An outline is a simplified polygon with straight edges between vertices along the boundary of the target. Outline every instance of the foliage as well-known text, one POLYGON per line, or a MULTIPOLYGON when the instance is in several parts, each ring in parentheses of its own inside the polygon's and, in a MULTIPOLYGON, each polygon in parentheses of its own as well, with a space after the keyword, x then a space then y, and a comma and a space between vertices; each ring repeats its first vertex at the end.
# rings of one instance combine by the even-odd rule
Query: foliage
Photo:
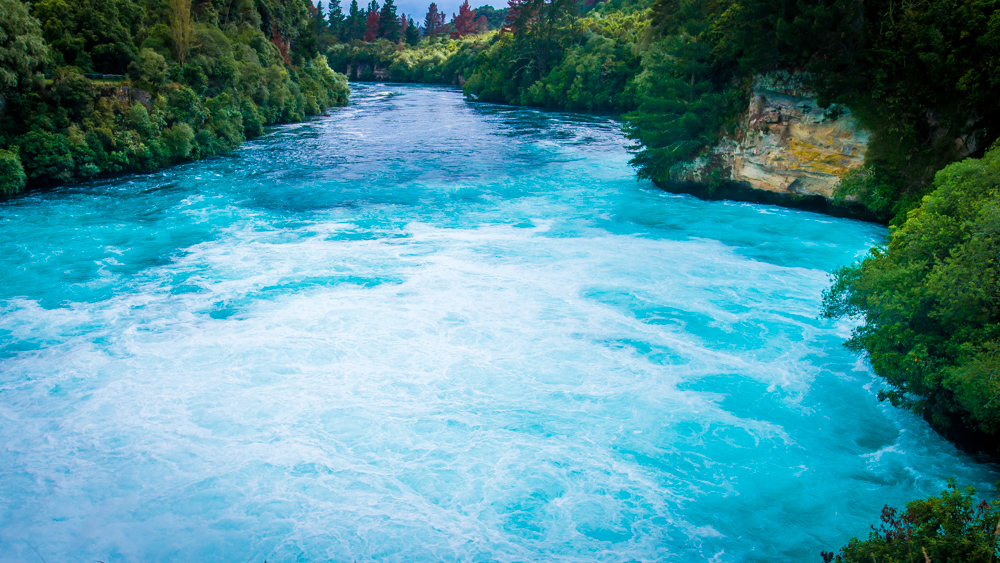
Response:
POLYGON ((886 193, 887 198, 910 203, 899 208, 898 221, 905 219, 905 211, 917 203, 931 182, 934 172, 950 162, 978 154, 995 140, 1000 132, 1000 107, 995 103, 1000 77, 1000 5, 996 0, 929 0, 900 4, 892 0, 870 0, 863 3, 863 48, 859 49, 856 64, 846 67, 854 79, 845 81, 831 93, 849 103, 875 135, 868 152, 868 163, 890 170, 901 179, 898 193, 886 193))
POLYGON ((712 4, 693 0, 683 0, 666 7, 667 2, 661 1, 654 5, 652 23, 664 36, 648 47, 643 59, 643 71, 637 79, 641 102, 637 110, 627 115, 627 135, 638 143, 633 148, 637 153, 631 163, 637 167, 639 176, 663 182, 670 181, 670 172, 675 165, 692 159, 714 142, 725 124, 743 108, 735 102, 743 101, 732 88, 718 82, 718 61, 712 56, 716 38, 712 34, 714 20, 720 14, 712 13, 712 4))
MULTIPOLYGON (((3 10, 0 25, 7 25, 13 16, 29 18, 18 26, 50 41, 49 82, 23 80, 39 60, 26 65, 0 55, 0 75, 18 74, 16 87, 8 91, 0 107, 0 146, 14 147, 0 155, 4 194, 20 189, 22 176, 30 184, 73 182, 103 174, 153 169, 184 160, 201 158, 230 151, 246 139, 261 135, 266 125, 301 120, 347 101, 346 78, 330 70, 326 57, 319 54, 307 0, 220 0, 192 3, 186 0, 153 1, 141 0, 37 0, 34 12, 43 22, 34 21, 19 1, 20 10, 3 10), (128 76, 124 82, 96 80, 84 73, 94 70, 128 76)), ((40 51, 26 48, 23 57, 36 57, 40 51)))
POLYGON ((379 12, 378 27, 378 36, 392 42, 397 42, 400 38, 400 23, 393 0, 386 0, 379 12))
MULTIPOLYGON (((355 41, 333 45, 329 52, 330 65, 352 79, 457 84, 462 85, 469 96, 485 101, 586 110, 628 110, 637 104, 633 83, 642 57, 638 54, 647 22, 642 13, 615 11, 604 13, 595 11, 582 18, 575 17, 572 6, 564 2, 554 7, 540 3, 533 7, 521 7, 522 23, 519 33, 483 32, 464 35, 456 29, 455 38, 425 37, 416 45, 405 47, 381 40, 367 43, 355 41), (532 9, 539 13, 538 17, 527 17, 532 9)), ((442 25, 436 6, 432 4, 424 25, 442 25)), ((459 23, 467 32, 470 9, 459 23)))
POLYGON ((902 198, 902 180, 890 171, 886 171, 884 167, 869 164, 852 170, 842 177, 835 193, 835 198, 839 201, 844 201, 850 199, 859 202, 881 219, 887 221, 913 207, 914 203, 911 198, 902 198))
POLYGON ((146 12, 143 5, 133 0, 40 0, 34 4, 33 15, 41 22, 46 42, 50 43, 54 66, 76 66, 85 72, 122 73, 136 54, 135 37, 141 33, 145 20, 146 12))
POLYGON ((29 76, 43 63, 48 51, 41 36, 41 28, 37 21, 29 15, 27 6, 19 0, 0 0, 0 96, 24 83, 29 76))
POLYGON ((457 40, 446 40, 439 42, 422 41, 416 48, 399 49, 397 45, 381 39, 370 43, 355 42, 333 46, 329 55, 330 65, 335 69, 348 75, 351 79, 364 80, 387 79, 391 81, 452 84, 472 71, 477 53, 486 46, 485 38, 474 36, 457 40))
POLYGON ((641 14, 612 12, 606 15, 595 13, 583 18, 567 17, 560 23, 538 29, 521 27, 522 32, 501 34, 477 62, 476 68, 465 87, 466 93, 485 101, 585 110, 625 110, 633 108, 637 100, 634 82, 641 59, 636 55, 646 23, 641 14))
POLYGON ((17 152, 16 151, 0 149, 0 195, 11 195, 20 191, 24 187, 26 180, 26 175, 17 152))
MULTIPOLYGON (((976 503, 972 486, 962 490, 951 481, 939 497, 910 501, 902 512, 888 506, 883 507, 880 528, 873 526, 868 540, 852 539, 835 558, 837 563, 869 563, 873 561, 884 563, 904 563, 930 561, 944 563, 991 563, 1000 557, 998 538, 1000 531, 1000 500, 976 503)), ((825 552, 821 555, 826 563, 834 561, 834 553, 825 552)))
POLYGON ((864 319, 846 345, 853 350, 868 352, 873 370, 891 386, 880 397, 924 415, 938 431, 955 438, 986 436, 985 445, 995 450, 1000 432, 1000 240, 1000 146, 979 159, 970 159, 950 165, 936 174, 934 191, 924 198, 920 207, 909 213, 907 222, 893 232, 886 247, 874 249, 861 263, 837 271, 833 287, 824 295, 825 314, 830 317, 859 317, 864 319))
POLYGON ((440 12, 435 2, 430 2, 424 21, 424 30, 425 34, 431 37, 443 32, 445 27, 445 23, 446 15, 440 12))
POLYGON ((496 30, 502 28, 506 20, 508 10, 507 8, 497 9, 489 5, 484 5, 474 9, 478 19, 480 17, 485 17, 487 24, 487 31, 496 30))
POLYGON ((183 67, 186 61, 187 54, 193 46, 194 42, 194 30, 192 25, 191 10, 191 0, 169 0, 170 10, 170 25, 175 53, 179 64, 183 67))

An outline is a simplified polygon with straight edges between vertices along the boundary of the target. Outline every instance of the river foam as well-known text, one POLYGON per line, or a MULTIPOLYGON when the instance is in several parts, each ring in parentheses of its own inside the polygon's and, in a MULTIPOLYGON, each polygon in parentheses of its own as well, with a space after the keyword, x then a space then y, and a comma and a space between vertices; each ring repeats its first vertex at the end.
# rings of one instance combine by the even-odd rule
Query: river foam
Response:
POLYGON ((877 381, 863 363, 840 347, 851 326, 818 319, 820 296, 833 269, 854 260, 885 235, 881 227, 797 211, 668 195, 633 177, 617 122, 611 118, 472 104, 446 88, 359 85, 351 106, 308 124, 281 128, 232 155, 152 174, 28 194, 0 204, 0 526, 1 561, 801 561, 867 532, 883 505, 938 492, 950 476, 987 488, 997 471, 958 452, 914 417, 876 402, 877 381))

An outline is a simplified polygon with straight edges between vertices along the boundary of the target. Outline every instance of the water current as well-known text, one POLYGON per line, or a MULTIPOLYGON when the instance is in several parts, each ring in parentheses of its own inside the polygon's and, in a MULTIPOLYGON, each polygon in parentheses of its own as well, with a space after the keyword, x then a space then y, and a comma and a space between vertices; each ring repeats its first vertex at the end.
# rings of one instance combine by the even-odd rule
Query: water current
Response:
POLYGON ((305 124, 281 127, 232 154, 153 173, 30 193, 0 204, 0 561, 409 561, 819 561, 818 553, 866 533, 883 506, 938 492, 950 477, 986 488, 999 476, 996 470, 956 451, 916 417, 877 402, 878 382, 864 363, 840 346, 852 325, 819 319, 821 294, 832 270, 856 259, 886 234, 881 226, 779 208, 671 195, 635 178, 618 121, 608 116, 571 114, 470 103, 451 88, 355 85, 351 105, 305 124))

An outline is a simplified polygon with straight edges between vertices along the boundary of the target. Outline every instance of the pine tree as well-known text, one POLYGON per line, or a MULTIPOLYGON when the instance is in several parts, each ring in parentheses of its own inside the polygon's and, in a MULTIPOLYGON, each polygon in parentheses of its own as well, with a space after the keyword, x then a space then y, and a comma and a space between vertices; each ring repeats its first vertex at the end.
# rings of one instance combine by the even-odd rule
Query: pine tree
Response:
POLYGON ((358 0, 352 0, 346 22, 344 37, 344 41, 359 40, 363 38, 365 30, 365 24, 366 16, 363 11, 359 8, 358 0))
POLYGON ((326 15, 323 9, 323 4, 320 0, 316 5, 315 13, 313 19, 314 26, 318 35, 326 32, 328 26, 327 25, 326 15))
POLYGON ((420 30, 417 25, 415 21, 410 17, 410 22, 405 31, 405 42, 412 46, 417 46, 419 42, 420 36, 420 30))
POLYGON ((475 32, 475 26, 474 22, 475 16, 475 11, 471 9, 468 0, 465 0, 460 7, 458 15, 453 15, 453 25, 455 30, 452 34, 453 37, 459 37, 471 34, 475 32))
POLYGON ((444 15, 440 13, 436 4, 433 1, 429 6, 427 14, 425 18, 424 26, 425 34, 429 36, 435 36, 440 32, 444 19, 444 15))
POLYGON ((345 17, 341 8, 339 0, 331 0, 330 5, 330 9, 328 17, 328 28, 332 36, 338 40, 343 40, 347 39, 344 32, 345 17))
POLYGON ((396 8, 392 0, 386 0, 380 11, 378 20, 379 26, 378 35, 394 43, 399 41, 400 35, 400 23, 397 17, 396 8))

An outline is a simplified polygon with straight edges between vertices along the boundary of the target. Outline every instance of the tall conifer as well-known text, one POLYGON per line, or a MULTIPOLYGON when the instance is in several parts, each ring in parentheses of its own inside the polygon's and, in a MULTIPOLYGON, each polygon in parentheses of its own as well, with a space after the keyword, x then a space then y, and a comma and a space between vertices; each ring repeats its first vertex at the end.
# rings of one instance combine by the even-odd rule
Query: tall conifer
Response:
POLYGON ((439 12, 436 2, 431 2, 429 6, 427 14, 425 18, 424 26, 425 34, 430 36, 434 36, 438 34, 443 23, 444 15, 439 12))
POLYGON ((452 36, 459 37, 471 34, 475 32, 475 26, 474 21, 475 15, 475 11, 471 9, 468 0, 465 0, 459 10, 459 14, 453 16, 453 25, 455 29, 452 36))
POLYGON ((398 42, 400 35, 400 23, 397 16, 396 7, 392 0, 386 0, 379 14, 379 30, 378 35, 392 42, 398 42))
POLYGON ((344 35, 345 16, 341 8, 339 0, 331 0, 328 18, 328 28, 333 36, 338 40, 343 40, 347 39, 344 35))
POLYGON ((365 27, 364 36, 363 38, 365 42, 370 42, 374 40, 378 37, 379 28, 380 8, 377 0, 371 0, 366 10, 365 27))
POLYGON ((358 0, 352 0, 349 11, 346 24, 346 28, 344 36, 344 41, 359 40, 363 38, 365 31, 365 22, 366 16, 363 11, 359 8, 358 0))
POLYGON ((420 31, 415 20, 411 17, 408 25, 405 31, 405 42, 411 46, 415 46, 419 43, 420 35, 420 31))

